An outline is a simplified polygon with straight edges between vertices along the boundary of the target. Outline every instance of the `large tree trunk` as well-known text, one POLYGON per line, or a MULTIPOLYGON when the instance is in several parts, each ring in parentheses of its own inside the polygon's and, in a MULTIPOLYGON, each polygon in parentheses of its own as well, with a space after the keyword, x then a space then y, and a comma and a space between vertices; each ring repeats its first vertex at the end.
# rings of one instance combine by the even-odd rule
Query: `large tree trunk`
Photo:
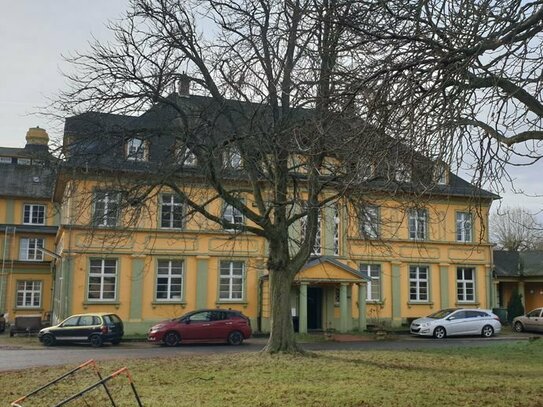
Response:
POLYGON ((269 339, 267 344, 263 351, 269 353, 304 353, 303 349, 299 347, 295 340, 291 312, 291 305, 290 294, 293 278, 294 276, 283 270, 270 270, 271 308, 271 330, 269 339))

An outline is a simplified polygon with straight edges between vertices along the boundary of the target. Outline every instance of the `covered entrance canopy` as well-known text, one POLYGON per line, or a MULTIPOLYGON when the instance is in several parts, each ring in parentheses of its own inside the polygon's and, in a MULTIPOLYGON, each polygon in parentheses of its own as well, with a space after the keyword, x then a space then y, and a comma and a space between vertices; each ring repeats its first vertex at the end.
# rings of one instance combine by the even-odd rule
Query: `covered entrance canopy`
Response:
POLYGON ((366 330, 366 311, 365 306, 367 277, 357 270, 345 264, 333 257, 325 256, 320 256, 310 259, 294 279, 294 283, 298 288, 298 321, 300 333, 305 333, 310 329, 334 328, 341 332, 345 332, 355 327, 361 330, 366 330), (339 306, 339 318, 336 318, 336 310, 339 306), (353 324, 355 317, 357 321, 353 324))

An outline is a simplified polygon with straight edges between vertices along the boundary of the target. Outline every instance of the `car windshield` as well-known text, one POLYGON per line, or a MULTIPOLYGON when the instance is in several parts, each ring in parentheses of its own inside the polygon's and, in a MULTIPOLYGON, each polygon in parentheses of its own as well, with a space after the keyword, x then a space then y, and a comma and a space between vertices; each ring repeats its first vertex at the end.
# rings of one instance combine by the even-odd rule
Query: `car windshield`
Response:
POLYGON ((454 309, 443 309, 445 310, 440 310, 428 316, 428 318, 437 319, 441 319, 446 317, 456 310, 454 309))

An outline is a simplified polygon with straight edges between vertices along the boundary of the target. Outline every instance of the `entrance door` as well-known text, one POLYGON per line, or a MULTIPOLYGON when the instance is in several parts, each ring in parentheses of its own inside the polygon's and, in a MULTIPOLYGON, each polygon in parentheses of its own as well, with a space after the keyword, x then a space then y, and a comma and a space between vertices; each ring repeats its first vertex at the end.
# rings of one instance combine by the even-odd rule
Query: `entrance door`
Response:
POLYGON ((323 289, 320 287, 308 287, 308 293, 307 291, 308 299, 307 307, 308 319, 308 330, 315 330, 322 329, 322 313, 323 293, 323 289))

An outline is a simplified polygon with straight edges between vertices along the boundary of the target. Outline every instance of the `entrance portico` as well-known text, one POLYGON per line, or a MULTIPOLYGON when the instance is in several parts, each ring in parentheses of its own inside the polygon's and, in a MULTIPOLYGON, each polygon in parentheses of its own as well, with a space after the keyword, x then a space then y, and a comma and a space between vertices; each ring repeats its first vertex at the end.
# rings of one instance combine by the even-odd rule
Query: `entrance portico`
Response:
POLYGON ((368 279, 357 270, 332 257, 322 256, 310 260, 295 278, 294 285, 298 287, 298 296, 297 313, 300 333, 306 333, 310 330, 333 328, 340 332, 346 332, 355 328, 366 330, 366 283, 368 279))

